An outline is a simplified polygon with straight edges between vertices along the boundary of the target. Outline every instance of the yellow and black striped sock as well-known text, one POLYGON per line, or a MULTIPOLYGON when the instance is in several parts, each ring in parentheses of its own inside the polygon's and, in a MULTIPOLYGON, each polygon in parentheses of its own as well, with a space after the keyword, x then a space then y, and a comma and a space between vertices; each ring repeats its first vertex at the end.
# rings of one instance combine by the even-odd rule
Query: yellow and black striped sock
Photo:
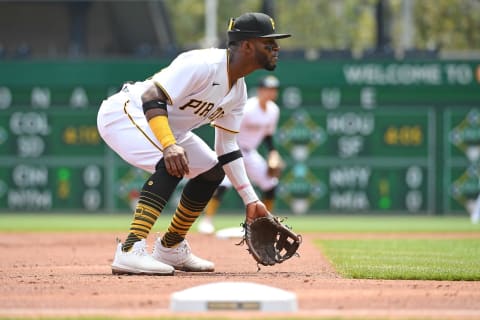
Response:
POLYGON ((272 213, 274 213, 273 212, 275 201, 276 187, 274 187, 269 190, 263 192, 262 201, 265 205, 267 210, 272 213))
POLYGON ((217 212, 222 200, 224 195, 227 190, 227 187, 223 186, 219 186, 215 191, 211 199, 208 203, 205 209, 205 215, 212 218, 216 213, 217 212))
MULTIPOLYGON (((164 247, 172 247, 184 240, 185 237, 192 225, 204 209, 209 201, 218 185, 223 178, 223 170, 222 175, 211 180, 207 179, 209 176, 209 172, 200 175, 188 181, 184 188, 181 198, 167 232, 166 232, 161 241, 164 247)), ((210 170, 215 170, 215 167, 210 170)))
POLYGON ((166 171, 163 167, 159 167, 159 169, 147 180, 142 189, 139 200, 136 207, 133 220, 130 226, 130 232, 126 240, 122 246, 122 251, 127 251, 131 249, 134 243, 146 238, 150 232, 157 219, 160 215, 172 193, 181 179, 170 175, 166 171))
POLYGON ((274 199, 263 199, 262 201, 265 205, 268 211, 272 213, 272 211, 274 207, 274 199))
POLYGON ((127 238, 122 247, 122 251, 128 251, 133 245, 136 242, 147 237, 149 233, 157 219, 160 215, 163 208, 163 206, 160 210, 154 207, 147 206, 139 201, 136 207, 134 218, 130 226, 130 232, 127 238))
POLYGON ((220 205, 220 201, 218 199, 214 198, 212 198, 208 203, 205 209, 205 215, 209 217, 213 217, 216 213, 220 205))
POLYGON ((172 247, 184 240, 184 239, 190 228, 205 207, 206 203, 200 203, 190 199, 183 193, 179 204, 172 219, 169 227, 167 232, 162 239, 162 245, 165 247, 172 247))

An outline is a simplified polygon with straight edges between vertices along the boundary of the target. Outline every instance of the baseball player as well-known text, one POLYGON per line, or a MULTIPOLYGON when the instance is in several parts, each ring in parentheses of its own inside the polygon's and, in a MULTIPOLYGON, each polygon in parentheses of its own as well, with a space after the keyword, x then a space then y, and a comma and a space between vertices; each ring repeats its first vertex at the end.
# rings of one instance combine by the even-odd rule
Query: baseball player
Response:
POLYGON ((114 274, 172 275, 175 269, 189 271, 214 271, 214 263, 198 257, 192 253, 186 237, 191 226, 202 211, 226 174, 246 206, 246 222, 251 223, 254 218, 264 216, 269 213, 264 205, 258 198, 248 178, 236 139, 247 95, 244 77, 258 69, 274 70, 279 56, 278 39, 287 38, 290 34, 276 33, 274 20, 264 13, 247 13, 230 20, 227 33, 228 45, 226 49, 213 48, 187 51, 176 57, 171 64, 147 80, 124 85, 122 90, 103 101, 98 113, 98 130, 105 142, 127 162, 152 174, 143 185, 127 237, 123 243, 118 243, 111 268, 114 274), (187 179, 179 202, 167 231, 155 240, 152 255, 147 252, 146 239, 177 185, 183 178, 187 179), (215 142, 214 151, 191 130, 207 124, 215 124, 215 142))
MULTIPOLYGON (((275 157, 279 157, 278 151, 274 148, 273 137, 278 124, 280 112, 279 108, 275 101, 278 95, 279 81, 276 77, 270 75, 261 79, 257 86, 257 95, 247 100, 244 110, 244 114, 237 139, 238 144, 242 153, 246 171, 249 178, 263 193, 262 200, 268 210, 272 213, 275 197, 275 191, 279 181, 278 177, 270 175, 268 171, 268 161, 257 150, 263 141, 268 151, 268 158, 275 157)), ((217 211, 226 191, 231 187, 231 183, 226 176, 205 208, 205 214, 198 224, 198 230, 200 233, 209 234, 214 232, 213 218, 217 211)))

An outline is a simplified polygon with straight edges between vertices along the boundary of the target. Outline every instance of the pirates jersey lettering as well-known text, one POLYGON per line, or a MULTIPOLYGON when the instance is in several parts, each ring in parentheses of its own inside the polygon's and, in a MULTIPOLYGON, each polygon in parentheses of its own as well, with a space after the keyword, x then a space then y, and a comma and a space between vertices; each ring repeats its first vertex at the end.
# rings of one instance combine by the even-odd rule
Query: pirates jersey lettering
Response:
POLYGON ((221 107, 216 110, 209 116, 209 119, 212 123, 213 122, 218 119, 223 117, 225 112, 224 111, 221 107))
MULTIPOLYGON (((201 101, 196 99, 192 99, 178 109, 183 110, 190 108, 196 109, 195 110, 194 114, 195 114, 201 117, 206 117, 210 111, 214 108, 214 103, 201 101)), ((221 107, 215 110, 214 110, 212 114, 208 116, 208 119, 213 122, 214 121, 224 116, 224 111, 221 107)))
POLYGON ((213 109, 214 105, 214 104, 210 102, 202 101, 195 99, 191 99, 191 100, 179 108, 180 110, 184 110, 187 108, 194 108, 195 110, 194 114, 204 117, 213 109))

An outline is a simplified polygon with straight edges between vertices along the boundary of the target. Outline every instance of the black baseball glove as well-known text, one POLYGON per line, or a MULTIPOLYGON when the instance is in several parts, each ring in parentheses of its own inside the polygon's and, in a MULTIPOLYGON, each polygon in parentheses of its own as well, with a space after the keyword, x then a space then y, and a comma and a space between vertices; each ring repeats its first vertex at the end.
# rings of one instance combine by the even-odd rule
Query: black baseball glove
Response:
POLYGON ((249 252, 258 263, 265 266, 271 266, 284 261, 295 255, 298 256, 297 251, 302 241, 301 236, 293 232, 290 227, 284 225, 279 218, 269 214, 269 215, 255 219, 249 224, 245 223, 243 224, 245 231, 244 238, 240 244, 246 243, 249 252))

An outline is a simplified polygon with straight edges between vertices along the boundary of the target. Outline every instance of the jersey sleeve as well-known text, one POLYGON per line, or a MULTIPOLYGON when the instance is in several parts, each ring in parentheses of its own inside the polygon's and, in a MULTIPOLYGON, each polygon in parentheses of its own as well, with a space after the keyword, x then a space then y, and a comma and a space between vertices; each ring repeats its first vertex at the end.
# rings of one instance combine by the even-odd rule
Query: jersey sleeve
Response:
MULTIPOLYGON (((241 157, 222 165, 226 175, 242 199, 245 205, 249 203, 257 201, 258 197, 248 178, 242 157, 241 157)), ((219 156, 235 151, 239 149, 236 139, 236 135, 217 128, 215 130, 215 150, 219 156)))
POLYGON ((173 105, 180 98, 198 90, 207 84, 209 79, 210 71, 208 64, 197 60, 192 56, 180 55, 167 67, 163 69, 152 77, 153 82, 167 95, 169 104, 173 105))

